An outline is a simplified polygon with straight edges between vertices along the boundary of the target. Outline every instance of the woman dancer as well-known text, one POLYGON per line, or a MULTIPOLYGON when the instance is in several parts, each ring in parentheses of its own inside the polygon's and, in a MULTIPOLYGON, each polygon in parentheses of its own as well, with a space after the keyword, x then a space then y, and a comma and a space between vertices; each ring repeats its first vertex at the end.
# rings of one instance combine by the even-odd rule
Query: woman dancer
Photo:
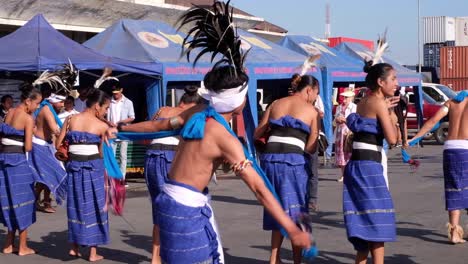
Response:
POLYGON ((94 262, 104 258, 97 254, 97 245, 107 244, 109 240, 108 213, 105 209, 106 203, 104 171, 104 164, 100 150, 100 143, 109 126, 102 119, 107 112, 110 102, 110 97, 102 91, 95 89, 88 97, 86 101, 86 109, 82 113, 68 117, 57 140, 57 149, 65 139, 69 143, 69 160, 66 166, 68 177, 67 211, 68 221, 68 239, 73 245, 69 252, 70 256, 81 256, 78 246, 90 246, 90 252, 88 260, 94 262))
POLYGON ((338 106, 336 110, 335 119, 336 126, 335 135, 335 148, 336 146, 335 155, 335 160, 336 166, 340 167, 341 173, 341 177, 336 181, 341 182, 343 181, 343 174, 344 168, 351 156, 351 153, 345 151, 344 147, 346 142, 346 138, 349 132, 349 130, 346 124, 346 119, 349 114, 356 112, 356 106, 353 102, 354 96, 354 91, 352 88, 348 90, 340 94, 340 95, 344 97, 343 103, 338 106))
POLYGON ((32 139, 34 124, 34 120, 32 114, 37 108, 42 99, 40 91, 34 88, 30 83, 21 88, 21 103, 15 108, 10 110, 5 118, 5 122, 0 125, 1 142, 0 149, 0 205, 1 209, 0 216, 0 222, 4 224, 8 229, 5 244, 3 248, 3 253, 8 254, 16 250, 14 243, 16 230, 19 230, 19 243, 18 254, 22 256, 36 253, 35 251, 27 246, 27 228, 36 221, 35 208, 34 180, 33 172, 28 163, 27 155, 32 149, 32 139))
POLYGON ((383 138, 391 145, 397 144, 397 126, 392 120, 389 108, 394 107, 400 98, 393 96, 398 84, 395 71, 391 65, 384 63, 372 65, 372 61, 366 63, 364 70, 367 74, 366 79, 366 86, 371 90, 370 94, 362 99, 357 106, 357 113, 350 114, 347 119, 347 126, 354 133, 352 154, 351 159, 345 167, 344 176, 343 203, 344 218, 346 226, 348 238, 357 252, 355 263, 363 264, 367 262, 367 258, 370 250, 373 260, 373 264, 384 263, 384 242, 390 242, 396 240, 395 213, 392 200, 384 174, 383 159, 386 159, 382 152, 383 138), (389 96, 392 99, 384 99, 389 96))
MULTIPOLYGON (((264 151, 260 157, 261 165, 279 196, 283 210, 296 222, 302 213, 307 213, 307 189, 310 172, 309 158, 306 153, 314 153, 316 149, 316 144, 319 131, 319 121, 318 114, 312 103, 316 100, 319 90, 319 83, 314 77, 307 75, 295 77, 299 79, 293 95, 275 101, 267 110, 255 132, 255 137, 259 138, 270 127, 270 135, 264 151)), ((265 210, 263 228, 267 230, 272 230, 270 264, 280 263, 280 249, 283 239, 279 225, 265 210)), ((301 263, 301 248, 293 246, 294 263, 301 263)))

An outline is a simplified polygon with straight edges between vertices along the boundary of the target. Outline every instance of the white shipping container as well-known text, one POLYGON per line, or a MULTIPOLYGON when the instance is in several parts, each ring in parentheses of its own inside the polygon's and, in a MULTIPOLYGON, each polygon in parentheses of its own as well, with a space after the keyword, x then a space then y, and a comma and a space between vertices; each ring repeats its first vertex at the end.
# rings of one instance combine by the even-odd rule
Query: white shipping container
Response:
POLYGON ((443 16, 436 17, 423 17, 423 44, 432 43, 441 43, 449 41, 455 41, 455 18, 451 17, 443 16))
POLYGON ((455 45, 458 46, 468 46, 468 17, 458 17, 454 20, 456 21, 455 26, 456 33, 455 36, 455 45))

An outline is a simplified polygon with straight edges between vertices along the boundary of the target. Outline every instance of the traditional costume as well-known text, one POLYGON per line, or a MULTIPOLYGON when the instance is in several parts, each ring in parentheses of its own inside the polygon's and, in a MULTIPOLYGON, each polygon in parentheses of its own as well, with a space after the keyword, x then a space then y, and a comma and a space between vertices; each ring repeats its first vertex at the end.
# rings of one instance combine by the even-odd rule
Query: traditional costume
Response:
POLYGON ((95 246, 109 243, 109 233, 108 214, 106 208, 105 174, 104 163, 99 153, 100 136, 86 132, 70 131, 66 134, 66 139, 69 143, 69 161, 66 165, 68 176, 67 214, 68 218, 68 241, 80 245, 91 246, 95 246))
POLYGON ((468 208, 468 140, 447 140, 444 145, 443 158, 444 183, 445 193, 446 210, 450 211, 455 210, 459 210, 468 208))
POLYGON ((161 191, 163 186, 167 182, 172 160, 174 159, 179 141, 178 137, 166 137, 164 138, 153 139, 146 152, 145 159, 145 168, 144 173, 151 199, 153 218, 153 223, 156 224, 156 215, 155 200, 161 191))
MULTIPOLYGON (((307 198, 307 194, 308 180, 311 174, 309 163, 310 159, 304 151, 305 146, 310 132, 310 127, 302 121, 287 115, 277 120, 270 120, 271 134, 266 145, 265 150, 260 157, 261 165, 279 197, 281 204, 287 215, 289 215, 293 221, 297 222, 301 214, 308 213, 307 198)), ((266 210, 264 210, 263 228, 266 230, 279 230, 280 226, 266 210)))
POLYGON ((390 242, 396 240, 395 212, 392 200, 384 174, 386 157, 382 147, 384 136, 381 126, 377 119, 362 117, 355 113, 348 115, 347 122, 347 126, 354 134, 353 150, 351 159, 345 167, 344 176, 343 201, 343 210, 348 239, 357 251, 363 251, 368 250, 368 242, 390 242))
MULTIPOLYGON (((220 239, 209 203, 208 191, 201 192, 190 186, 169 180, 163 187, 161 194, 156 198, 157 220, 160 230, 161 249, 160 254, 163 263, 225 263, 220 239)), ((232 67, 232 74, 234 75, 243 70, 243 64, 245 57, 240 49, 240 39, 232 22, 232 10, 229 6, 229 1, 225 3, 216 1, 211 8, 207 8, 196 6, 187 11, 180 19, 180 27, 189 24, 193 26, 189 34, 184 40, 183 46, 188 59, 192 50, 196 48, 203 48, 196 51, 200 53, 195 60, 194 65, 203 53, 213 52, 213 59, 220 52, 224 57, 212 67, 216 68, 220 63, 226 63, 232 67), (188 40, 193 33, 193 39, 188 40)), ((211 117, 231 131, 225 119, 218 114, 230 112, 243 104, 248 89, 246 83, 238 87, 215 92, 205 89, 202 84, 199 94, 210 102, 210 106, 203 111, 193 115, 184 126, 181 132, 181 137, 185 140, 199 140, 203 138, 206 120, 211 117)))
POLYGON ((20 230, 21 231, 26 229, 36 221, 35 207, 34 178, 33 172, 28 163, 27 153, 24 152, 24 131, 16 129, 4 123, 0 123, 0 130, 1 139, 0 152, 0 205, 1 209, 0 216, 0 222, 8 228, 8 231, 20 230))

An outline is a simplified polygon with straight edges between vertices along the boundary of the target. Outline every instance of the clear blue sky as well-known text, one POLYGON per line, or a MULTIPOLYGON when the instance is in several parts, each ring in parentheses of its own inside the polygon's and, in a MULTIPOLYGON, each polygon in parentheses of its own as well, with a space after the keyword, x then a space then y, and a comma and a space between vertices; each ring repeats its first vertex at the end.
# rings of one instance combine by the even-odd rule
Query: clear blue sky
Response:
MULTIPOLYGON (((388 36, 390 48, 388 55, 403 64, 416 64, 418 48, 417 41, 417 0, 295 0, 231 0, 232 5, 254 15, 287 29, 290 34, 304 34, 316 37, 323 37, 325 28, 325 8, 327 1, 330 5, 331 11, 331 36, 344 36, 374 40, 388 26, 388 36)), ((421 16, 468 16, 468 0, 420 0, 421 16)))

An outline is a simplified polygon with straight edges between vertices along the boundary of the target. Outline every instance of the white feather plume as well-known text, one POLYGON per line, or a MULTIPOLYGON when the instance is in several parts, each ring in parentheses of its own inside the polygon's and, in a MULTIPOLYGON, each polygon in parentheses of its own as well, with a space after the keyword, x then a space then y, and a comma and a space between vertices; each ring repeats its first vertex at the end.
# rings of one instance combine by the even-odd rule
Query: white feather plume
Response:
POLYGON ((307 58, 303 63, 300 68, 300 74, 301 76, 305 74, 313 67, 317 66, 316 63, 316 61, 320 58, 320 54, 315 54, 317 55, 312 55, 307 58))
POLYGON ((40 75, 38 79, 37 79, 31 84, 34 86, 38 86, 44 84, 48 84, 56 93, 62 90, 69 92, 69 90, 66 83, 64 83, 62 79, 54 72, 50 72, 47 70, 40 75))
POLYGON ((375 50, 375 53, 372 60, 372 65, 374 65, 381 62, 381 59, 384 53, 388 48, 388 43, 386 37, 387 33, 387 29, 385 29, 384 33, 381 37, 380 35, 379 38, 377 41, 377 46, 375 50))

